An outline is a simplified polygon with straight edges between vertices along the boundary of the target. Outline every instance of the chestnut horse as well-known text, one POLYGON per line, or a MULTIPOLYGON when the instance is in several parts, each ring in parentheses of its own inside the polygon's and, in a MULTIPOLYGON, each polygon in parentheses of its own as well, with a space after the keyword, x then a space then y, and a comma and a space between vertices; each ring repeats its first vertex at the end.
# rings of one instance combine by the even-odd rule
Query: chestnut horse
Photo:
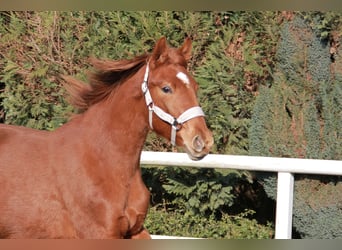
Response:
POLYGON ((149 204, 149 193, 141 178, 140 155, 149 129, 168 139, 174 144, 183 147, 191 159, 198 160, 208 154, 213 142, 212 134, 207 128, 202 110, 198 105, 196 94, 198 86, 194 79, 186 70, 191 50, 191 39, 186 39, 180 48, 173 48, 168 46, 165 38, 161 38, 156 44, 151 54, 142 55, 132 59, 115 61, 94 59, 91 61, 95 69, 89 76, 89 85, 69 77, 64 77, 66 87, 70 94, 72 104, 80 110, 80 114, 74 116, 69 122, 52 132, 42 131, 16 126, 0 125, 0 238, 91 238, 95 239, 112 238, 151 238, 143 225, 149 204))

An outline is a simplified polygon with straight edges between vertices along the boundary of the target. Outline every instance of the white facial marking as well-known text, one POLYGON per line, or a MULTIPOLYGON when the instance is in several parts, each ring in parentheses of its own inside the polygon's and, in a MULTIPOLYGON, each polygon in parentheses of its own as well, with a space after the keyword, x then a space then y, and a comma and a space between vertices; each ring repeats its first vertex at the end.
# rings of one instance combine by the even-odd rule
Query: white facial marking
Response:
POLYGON ((190 81, 188 77, 185 73, 182 72, 178 72, 176 76, 177 78, 181 80, 184 84, 189 85, 190 83, 190 81))

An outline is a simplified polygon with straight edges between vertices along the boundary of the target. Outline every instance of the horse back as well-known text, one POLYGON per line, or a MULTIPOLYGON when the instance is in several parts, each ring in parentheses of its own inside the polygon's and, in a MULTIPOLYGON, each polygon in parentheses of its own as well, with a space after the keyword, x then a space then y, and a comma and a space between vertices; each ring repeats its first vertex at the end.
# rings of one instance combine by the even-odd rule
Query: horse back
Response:
POLYGON ((48 144, 49 133, 46 131, 37 130, 24 127, 8 125, 0 124, 0 156, 1 160, 0 165, 0 170, 4 175, 4 169, 13 170, 13 171, 26 168, 30 165, 34 165, 37 166, 37 161, 42 161, 47 158, 43 154, 47 154, 49 143, 48 144))
POLYGON ((16 126, 0 125, 0 238, 104 238, 119 237, 128 230, 128 222, 124 212, 124 208, 127 197, 126 182, 119 184, 116 175, 110 175, 95 166, 99 164, 97 157, 90 157, 91 153, 87 151, 87 144, 82 140, 79 126, 74 126, 69 124, 52 132, 42 131, 16 126))

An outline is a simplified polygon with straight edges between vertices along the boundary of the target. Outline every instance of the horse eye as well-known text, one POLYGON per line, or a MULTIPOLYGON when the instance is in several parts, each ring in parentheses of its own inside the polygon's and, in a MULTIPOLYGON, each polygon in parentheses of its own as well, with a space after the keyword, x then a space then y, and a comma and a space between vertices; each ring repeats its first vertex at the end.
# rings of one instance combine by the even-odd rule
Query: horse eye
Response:
POLYGON ((163 86, 165 87, 162 87, 162 91, 165 93, 172 93, 172 91, 171 87, 167 86, 163 86))

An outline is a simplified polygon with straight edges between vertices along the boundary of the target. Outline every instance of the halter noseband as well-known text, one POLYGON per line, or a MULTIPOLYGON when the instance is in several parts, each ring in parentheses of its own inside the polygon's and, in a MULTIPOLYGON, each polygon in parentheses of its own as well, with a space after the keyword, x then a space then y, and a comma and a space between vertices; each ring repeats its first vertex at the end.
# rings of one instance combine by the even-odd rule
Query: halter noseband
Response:
POLYGON ((148 87, 149 65, 147 62, 144 78, 142 85, 142 92, 144 93, 146 104, 149 110, 149 124, 152 130, 153 129, 152 118, 154 113, 161 119, 171 125, 171 143, 174 147, 176 144, 176 134, 181 128, 183 123, 193 118, 201 116, 205 116, 203 111, 201 107, 197 106, 190 108, 185 111, 177 118, 174 117, 160 108, 154 104, 148 87))

